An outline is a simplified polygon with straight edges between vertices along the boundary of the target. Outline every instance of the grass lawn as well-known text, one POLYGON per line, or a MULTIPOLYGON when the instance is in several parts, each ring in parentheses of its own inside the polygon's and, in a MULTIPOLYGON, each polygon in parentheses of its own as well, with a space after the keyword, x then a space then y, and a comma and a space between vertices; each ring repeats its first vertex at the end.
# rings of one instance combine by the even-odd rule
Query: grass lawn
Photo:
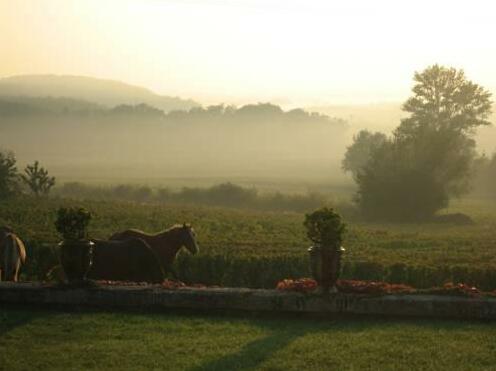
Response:
POLYGON ((346 369, 405 370, 424 369, 435 370, 448 369, 453 370, 494 369, 496 365, 496 324, 446 321, 361 319, 307 320, 292 318, 246 318, 222 316, 163 314, 95 313, 66 313, 51 311, 37 311, 0 309, 0 370, 97 369, 137 370, 142 369, 194 370, 246 370, 251 369, 274 370, 341 370, 346 369))

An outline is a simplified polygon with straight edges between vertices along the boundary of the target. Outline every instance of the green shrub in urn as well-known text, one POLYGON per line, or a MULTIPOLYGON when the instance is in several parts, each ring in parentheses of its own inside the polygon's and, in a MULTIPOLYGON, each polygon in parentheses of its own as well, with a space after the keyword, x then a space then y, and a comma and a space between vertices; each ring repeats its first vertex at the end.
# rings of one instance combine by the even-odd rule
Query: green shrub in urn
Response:
POLYGON ((66 208, 63 207, 58 209, 55 225, 58 232, 62 235, 63 239, 73 241, 82 240, 87 238, 87 228, 91 218, 91 213, 83 208, 72 207, 66 208))
POLYGON ((337 292, 336 283, 339 276, 341 264, 341 256, 344 250, 342 246, 346 226, 339 214, 335 213, 333 209, 325 207, 306 215, 304 225, 307 231, 307 237, 315 244, 308 249, 310 257, 310 265, 313 276, 318 283, 321 290, 326 294, 330 288, 337 292))
POLYGON ((93 242, 88 240, 87 228, 91 218, 91 213, 83 208, 72 207, 68 208, 59 208, 57 214, 57 218, 55 222, 56 229, 63 236, 63 241, 59 244, 60 250, 60 261, 67 279, 70 284, 82 284, 86 282, 86 277, 92 263, 92 252, 93 242))
POLYGON ((333 248, 338 249, 342 246, 343 238, 347 226, 343 223, 340 215, 334 212, 332 208, 325 207, 308 214, 306 214, 304 224, 307 230, 307 236, 314 244, 326 248, 333 248))

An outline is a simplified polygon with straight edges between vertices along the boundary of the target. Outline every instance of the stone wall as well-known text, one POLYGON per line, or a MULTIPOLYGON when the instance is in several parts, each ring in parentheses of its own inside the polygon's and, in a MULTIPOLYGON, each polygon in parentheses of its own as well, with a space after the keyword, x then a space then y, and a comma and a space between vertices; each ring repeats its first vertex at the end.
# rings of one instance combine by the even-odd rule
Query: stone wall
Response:
POLYGON ((0 304, 25 305, 31 307, 53 306, 62 307, 114 308, 156 310, 167 309, 216 310, 230 310, 260 312, 283 312, 325 314, 349 314, 415 317, 424 317, 496 320, 496 298, 477 297, 473 298, 450 296, 422 295, 386 295, 382 296, 343 294, 331 294, 327 296, 270 290, 261 290, 241 288, 211 288, 205 289, 183 288, 175 290, 168 290, 155 286, 100 286, 88 288, 73 288, 37 283, 20 283, 0 282, 0 304))

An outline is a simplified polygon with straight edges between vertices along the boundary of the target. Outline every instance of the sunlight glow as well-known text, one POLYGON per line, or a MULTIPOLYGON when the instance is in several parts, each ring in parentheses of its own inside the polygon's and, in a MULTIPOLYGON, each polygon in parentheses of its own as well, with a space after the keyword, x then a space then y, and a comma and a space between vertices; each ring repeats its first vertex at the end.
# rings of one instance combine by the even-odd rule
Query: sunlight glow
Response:
POLYGON ((239 0, 198 1, 134 0, 0 0, 0 76, 47 73, 85 75, 114 79, 148 87, 159 93, 193 98, 206 103, 223 102, 271 101, 289 105, 403 100, 409 93, 413 72, 436 62, 465 69, 469 77, 491 90, 496 90, 496 76, 493 72, 496 56, 493 38, 496 33, 496 25, 492 19, 495 9, 493 2, 481 1, 367 1, 239 0))

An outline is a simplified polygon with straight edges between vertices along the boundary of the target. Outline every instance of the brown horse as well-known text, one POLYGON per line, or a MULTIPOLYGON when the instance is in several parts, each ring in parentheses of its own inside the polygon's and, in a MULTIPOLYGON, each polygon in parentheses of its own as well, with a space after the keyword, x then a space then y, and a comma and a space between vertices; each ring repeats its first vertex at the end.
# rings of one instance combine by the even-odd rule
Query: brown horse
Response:
POLYGON ((0 280, 17 282, 19 277, 20 268, 26 262, 26 250, 23 242, 17 235, 13 233, 12 229, 8 227, 0 227, 0 280))
POLYGON ((179 250, 184 246, 192 254, 196 254, 199 250, 194 230, 187 224, 175 225, 166 230, 156 234, 148 234, 139 230, 132 229, 117 233, 111 236, 109 240, 126 240, 132 238, 139 238, 146 242, 151 248, 158 258, 162 267, 165 272, 171 271, 175 275, 172 265, 179 250))
POLYGON ((93 248, 92 260, 92 264, 88 273, 88 278, 92 279, 141 282, 162 282, 164 278, 163 271, 157 258, 147 243, 140 239, 132 238, 124 241, 115 241, 93 240, 95 244, 93 248))

